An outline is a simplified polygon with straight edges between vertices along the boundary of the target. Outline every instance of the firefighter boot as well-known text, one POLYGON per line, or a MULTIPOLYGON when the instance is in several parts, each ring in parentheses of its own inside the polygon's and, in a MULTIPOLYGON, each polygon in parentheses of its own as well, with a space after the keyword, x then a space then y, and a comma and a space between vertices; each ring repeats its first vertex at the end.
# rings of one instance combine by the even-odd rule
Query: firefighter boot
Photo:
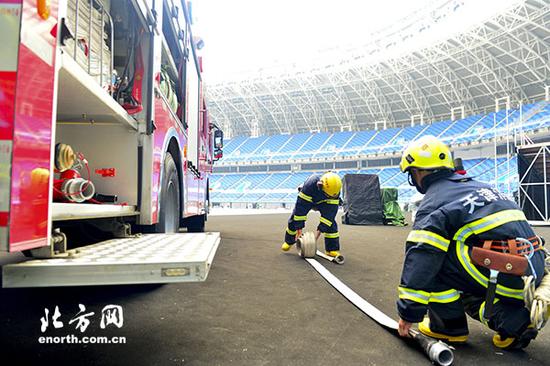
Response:
POLYGON ((289 249, 295 244, 289 244, 285 242, 284 242, 281 247, 282 251, 289 251, 289 249))
POLYGON ((498 348, 506 350, 522 349, 527 347, 529 345, 530 341, 535 339, 539 332, 530 325, 519 337, 502 337, 498 332, 493 337, 493 344, 498 348))
POLYGON ((460 335, 449 335, 441 333, 433 332, 430 328, 430 321, 427 316, 418 326, 418 330, 423 334, 432 338, 433 338, 449 342, 450 343, 465 343, 468 338, 468 334, 460 335))

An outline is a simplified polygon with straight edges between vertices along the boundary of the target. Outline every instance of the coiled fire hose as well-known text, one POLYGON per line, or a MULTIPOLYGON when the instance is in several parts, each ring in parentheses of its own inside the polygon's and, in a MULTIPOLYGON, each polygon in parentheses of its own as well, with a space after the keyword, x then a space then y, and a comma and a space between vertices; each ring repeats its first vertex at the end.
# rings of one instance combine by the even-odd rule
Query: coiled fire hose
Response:
POLYGON ((547 322, 550 316, 550 253, 547 248, 542 247, 546 254, 545 263, 545 276, 542 280, 539 286, 535 290, 535 278, 533 275, 524 277, 524 298, 525 306, 530 312, 531 324, 538 330, 542 329, 547 322))
MULTIPOLYGON (((313 233, 307 232, 298 240, 296 246, 299 253, 325 280, 361 311, 382 326, 396 334, 399 324, 394 320, 368 302, 337 278, 314 258, 316 253, 316 241, 313 233)), ((416 330, 410 329, 409 334, 420 346, 434 364, 444 366, 452 365, 454 358, 452 348, 445 343, 423 335, 416 330)))
POLYGON ((55 146, 55 167, 59 172, 63 172, 71 168, 75 163, 77 157, 70 145, 62 144, 64 143, 57 143, 55 146))

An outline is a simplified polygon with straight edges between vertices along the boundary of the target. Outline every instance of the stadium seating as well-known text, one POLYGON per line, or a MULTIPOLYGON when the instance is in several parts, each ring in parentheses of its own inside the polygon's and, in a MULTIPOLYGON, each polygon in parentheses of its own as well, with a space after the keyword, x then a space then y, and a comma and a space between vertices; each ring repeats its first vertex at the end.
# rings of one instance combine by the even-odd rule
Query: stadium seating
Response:
POLYGON ((229 165, 235 165, 252 162, 263 162, 270 163, 301 160, 335 159, 349 157, 375 155, 400 152, 408 142, 424 135, 433 135, 437 136, 450 145, 466 144, 480 142, 492 139, 496 136, 505 136, 520 128, 526 131, 531 131, 550 127, 550 104, 546 101, 523 106, 521 112, 517 109, 495 112, 484 115, 474 115, 455 121, 448 120, 425 125, 417 125, 412 127, 352 132, 348 131, 331 133, 324 132, 316 133, 304 133, 292 135, 280 135, 257 137, 245 137, 241 136, 227 140, 224 150, 224 157, 219 163, 229 165))
POLYGON ((239 136, 232 139, 231 139, 225 141, 224 152, 226 155, 231 155, 242 143, 248 139, 248 137, 244 136, 239 136))
MULTIPOLYGON (((302 133, 304 134, 290 135, 286 135, 287 142, 282 145, 277 151, 275 151, 270 160, 277 161, 282 161, 290 159, 294 153, 298 151, 313 135, 312 133, 302 133)), ((265 158, 269 159, 269 156, 265 158)))
MULTIPOLYGON (((311 171, 309 172, 268 173, 243 173, 213 174, 212 179, 210 197, 211 201, 216 204, 225 203, 293 203, 296 199, 297 188, 312 174, 323 173, 319 171, 311 171)), ((499 157, 496 161, 497 166, 495 174, 495 159, 483 158, 477 159, 464 160, 464 166, 469 175, 483 182, 493 183, 497 174, 499 188, 509 194, 517 189, 517 162, 515 158, 509 159, 499 157)), ((405 202, 414 194, 415 189, 408 184, 407 175, 400 172, 398 167, 387 167, 380 169, 342 170, 335 170, 340 175, 359 173, 379 175, 381 187, 394 187, 399 189, 399 201, 405 202)))
POLYGON ((358 150, 364 146, 369 143, 369 142, 377 133, 377 131, 371 130, 369 131, 361 131, 356 133, 350 138, 348 142, 342 145, 340 149, 337 145, 335 149, 339 150, 336 156, 339 157, 347 157, 359 154, 358 153, 358 150))
MULTIPOLYGON (((512 136, 516 130, 533 131, 550 128, 550 102, 541 102, 523 106, 519 109, 495 112, 484 115, 470 116, 457 121, 448 120, 425 125, 403 128, 393 128, 384 130, 308 133, 254 137, 236 137, 227 141, 224 150, 224 157, 222 161, 229 165, 237 165, 250 162, 261 162, 269 164, 292 161, 313 162, 333 158, 337 159, 400 152, 407 143, 423 135, 436 135, 451 146, 487 141, 497 136, 512 136)), ((321 171, 273 172, 213 174, 210 179, 210 199, 214 204, 239 203, 282 204, 295 202, 297 188, 310 175, 321 171)), ((469 175, 487 183, 496 183, 500 189, 509 195, 517 189, 517 162, 515 158, 510 159, 502 158, 481 158, 464 160, 464 166, 469 175)), ((398 166, 377 168, 336 170, 337 174, 357 173, 378 174, 381 186, 398 188, 400 202, 407 202, 416 190, 408 184, 406 175, 400 173, 398 166)))
POLYGON ((275 152, 279 151, 285 143, 289 139, 290 135, 273 135, 268 138, 262 145, 257 148, 253 155, 247 158, 250 161, 263 161, 267 159, 265 158, 271 156, 275 152))
POLYGON ((309 159, 313 157, 323 147, 325 143, 332 135, 328 133, 325 132, 321 133, 317 133, 312 135, 303 145, 300 149, 293 154, 292 159, 309 159))
POLYGON ((326 158, 333 157, 340 147, 344 146, 355 134, 354 132, 348 132, 344 132, 332 134, 332 135, 325 143, 322 149, 316 153, 313 157, 315 159, 326 158))

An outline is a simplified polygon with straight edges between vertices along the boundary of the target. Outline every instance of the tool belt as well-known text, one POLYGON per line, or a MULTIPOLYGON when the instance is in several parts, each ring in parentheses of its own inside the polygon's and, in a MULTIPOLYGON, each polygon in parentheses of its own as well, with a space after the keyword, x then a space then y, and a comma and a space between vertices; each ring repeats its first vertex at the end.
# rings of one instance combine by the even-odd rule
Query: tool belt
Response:
POLYGON ((485 310, 482 317, 488 322, 494 302, 497 285, 497 276, 502 273, 519 276, 523 276, 530 264, 529 260, 535 252, 543 248, 537 236, 526 239, 490 240, 485 240, 482 247, 473 247, 471 255, 471 259, 474 264, 486 268, 490 270, 490 276, 488 284, 485 305, 485 310))
POLYGON ((488 240, 484 242, 482 247, 473 247, 471 257, 473 263, 485 268, 503 273, 520 276, 524 275, 528 265, 528 261, 526 256, 530 256, 534 252, 541 250, 542 246, 536 236, 527 239, 531 245, 516 239, 500 240, 488 240))

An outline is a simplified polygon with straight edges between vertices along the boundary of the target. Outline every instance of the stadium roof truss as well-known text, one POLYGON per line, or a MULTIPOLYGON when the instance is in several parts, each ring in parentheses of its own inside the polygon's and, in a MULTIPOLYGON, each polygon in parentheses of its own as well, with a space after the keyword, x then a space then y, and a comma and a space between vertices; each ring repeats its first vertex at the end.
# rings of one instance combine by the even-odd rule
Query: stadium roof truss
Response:
POLYGON ((550 78, 550 2, 546 0, 528 0, 479 25, 433 46, 412 51, 398 57, 383 57, 383 50, 410 41, 414 36, 409 26, 408 31, 394 32, 374 42, 379 48, 367 47, 346 54, 346 60, 339 59, 332 64, 307 70, 287 68, 268 74, 253 76, 240 80, 207 85, 208 103, 212 120, 233 135, 262 135, 322 131, 363 130, 385 123, 389 126, 411 125, 411 116, 420 116, 424 122, 450 119, 451 109, 463 106, 466 115, 494 111, 496 98, 509 97, 513 106, 542 99, 550 78))

